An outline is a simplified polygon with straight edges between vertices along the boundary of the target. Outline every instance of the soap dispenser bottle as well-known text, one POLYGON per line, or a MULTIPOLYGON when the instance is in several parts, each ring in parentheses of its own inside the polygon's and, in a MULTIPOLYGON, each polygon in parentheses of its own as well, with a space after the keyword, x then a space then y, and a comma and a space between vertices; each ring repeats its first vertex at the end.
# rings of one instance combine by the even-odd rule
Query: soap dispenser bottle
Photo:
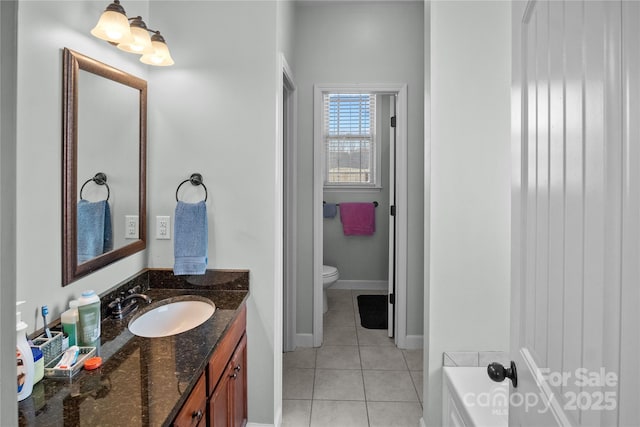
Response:
MULTIPOLYGON (((21 318, 21 312, 16 311, 16 319, 17 343, 16 348, 17 370, 17 400, 22 401, 31 395, 34 381, 34 361, 32 352, 26 338, 26 330, 28 326, 21 318)), ((16 303, 16 306, 24 303, 24 301, 16 303)))

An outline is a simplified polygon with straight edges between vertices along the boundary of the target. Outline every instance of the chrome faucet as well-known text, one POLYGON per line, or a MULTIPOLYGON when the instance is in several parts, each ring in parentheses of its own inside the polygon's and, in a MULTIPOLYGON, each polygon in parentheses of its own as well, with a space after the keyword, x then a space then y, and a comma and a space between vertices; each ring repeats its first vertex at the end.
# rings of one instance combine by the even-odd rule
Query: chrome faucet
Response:
POLYGON ((108 308, 112 311, 110 313, 111 317, 118 319, 122 319, 136 309, 138 306, 137 302, 131 300, 138 299, 144 301, 148 304, 152 302, 151 298, 144 294, 138 293, 132 293, 123 298, 118 297, 108 304, 108 308), (128 301, 132 301, 127 304, 124 304, 128 301))

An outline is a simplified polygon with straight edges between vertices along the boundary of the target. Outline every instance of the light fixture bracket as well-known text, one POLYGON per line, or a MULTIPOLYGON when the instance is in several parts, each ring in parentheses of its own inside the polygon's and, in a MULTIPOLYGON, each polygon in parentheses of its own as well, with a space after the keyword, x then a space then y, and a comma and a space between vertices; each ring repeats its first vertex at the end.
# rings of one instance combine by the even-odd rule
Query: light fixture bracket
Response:
POLYGON ((130 22, 130 26, 140 28, 149 31, 146 25, 141 16, 137 16, 132 18, 127 18, 130 22))
POLYGON ((114 0, 113 3, 109 4, 105 9, 105 11, 111 11, 115 12, 120 13, 126 16, 126 13, 124 9, 120 4, 120 0, 114 0))

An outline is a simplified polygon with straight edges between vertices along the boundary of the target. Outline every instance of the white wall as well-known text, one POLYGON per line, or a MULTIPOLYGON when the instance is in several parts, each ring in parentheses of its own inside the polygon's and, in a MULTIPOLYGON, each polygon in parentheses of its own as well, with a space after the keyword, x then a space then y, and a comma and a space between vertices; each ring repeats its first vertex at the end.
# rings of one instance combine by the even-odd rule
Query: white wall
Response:
MULTIPOLYGON (((427 408, 429 383, 424 380, 424 373, 429 373, 429 346, 430 318, 428 310, 430 306, 430 232, 431 205, 431 89, 431 0, 424 0, 424 123, 424 236, 423 242, 424 254, 424 289, 423 302, 425 309, 423 324, 424 335, 423 340, 423 408, 427 408)), ((426 414, 420 421, 422 427, 427 419, 426 414)))
POLYGON ((16 345, 14 303, 16 296, 15 280, 16 274, 15 268, 16 256, 15 252, 16 240, 15 224, 16 214, 16 184, 16 89, 17 71, 16 67, 17 51, 17 3, 8 1, 0 2, 0 177, 0 268, 0 344, 0 420, 8 425, 17 425, 17 410, 15 380, 14 349, 16 345))
MULTIPOLYGON (((62 257, 61 252, 61 234, 62 94, 62 48, 67 47, 145 79, 147 67, 139 62, 137 56, 124 53, 89 34, 106 5, 96 1, 20 1, 18 15, 17 152, 17 219, 16 223, 17 243, 17 299, 28 301, 22 308, 23 318, 29 325, 29 333, 43 326, 37 308, 48 304, 51 319, 58 317, 67 306, 68 300, 79 295, 84 289, 93 289, 99 294, 146 267, 146 255, 144 251, 113 264, 66 287, 61 286, 62 257)), ((135 1, 124 5, 128 14, 148 16, 148 1, 135 1)))
POLYGON ((425 348, 429 371, 424 380, 428 393, 423 417, 431 425, 441 425, 442 357, 444 351, 508 350, 509 336, 510 254, 510 72, 511 50, 510 3, 498 1, 433 1, 431 5, 431 155, 430 272, 429 341, 425 348))
MULTIPOLYGON (((408 184, 409 198, 408 215, 409 241, 407 313, 407 334, 422 335, 423 313, 423 131, 423 5, 422 1, 396 2, 355 2, 301 2, 296 5, 295 33, 296 37, 294 66, 298 88, 298 159, 299 171, 311 171, 313 167, 313 85, 339 83, 408 83, 408 184)), ((313 175, 309 173, 298 176, 298 254, 297 325, 298 333, 312 333, 313 293, 312 263, 313 259, 312 213, 313 175)))
MULTIPOLYGON (((273 424, 281 407, 282 268, 281 179, 282 141, 276 141, 276 101, 278 90, 276 15, 276 3, 272 1, 164 1, 152 4, 151 15, 156 26, 161 27, 176 63, 171 69, 155 69, 150 72, 149 107, 149 196, 150 234, 154 235, 155 215, 174 215, 176 186, 194 172, 200 172, 208 189, 209 261, 208 268, 237 268, 250 270, 250 297, 248 301, 248 393, 250 422, 273 424)), ((173 267, 173 240, 152 240, 149 246, 149 267, 173 267)), ((184 200, 195 200, 203 195, 201 188, 186 188, 184 200)))

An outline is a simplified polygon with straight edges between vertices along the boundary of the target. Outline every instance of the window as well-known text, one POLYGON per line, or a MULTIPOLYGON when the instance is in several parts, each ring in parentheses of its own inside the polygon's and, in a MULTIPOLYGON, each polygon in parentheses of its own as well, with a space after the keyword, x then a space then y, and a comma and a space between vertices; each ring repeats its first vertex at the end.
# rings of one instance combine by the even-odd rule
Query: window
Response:
POLYGON ((323 93, 323 138, 325 150, 324 179, 324 187, 378 187, 380 183, 378 175, 376 141, 375 135, 376 123, 376 95, 369 93, 323 93))

